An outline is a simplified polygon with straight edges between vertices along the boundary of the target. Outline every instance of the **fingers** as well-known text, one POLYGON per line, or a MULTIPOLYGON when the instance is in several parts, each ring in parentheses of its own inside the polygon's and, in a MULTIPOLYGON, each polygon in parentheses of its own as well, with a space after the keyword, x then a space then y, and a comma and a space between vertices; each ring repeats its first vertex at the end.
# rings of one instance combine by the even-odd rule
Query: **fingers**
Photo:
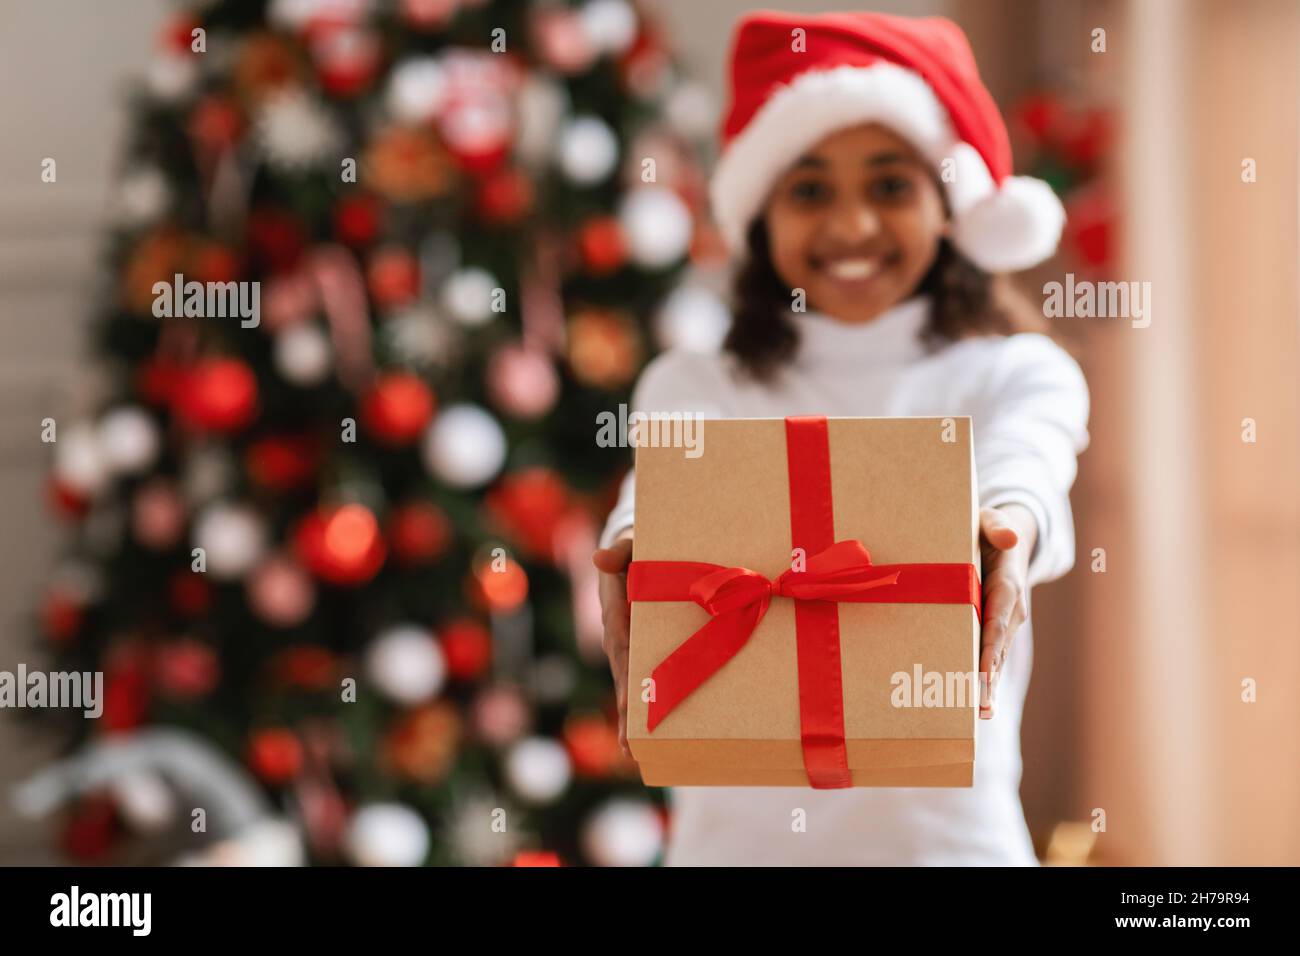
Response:
POLYGON ((980 718, 989 719, 994 713, 997 684, 1004 669, 1006 657, 1015 634, 1026 619, 1027 613, 1023 588, 1017 576, 996 570, 985 581, 980 655, 981 697, 980 718))
POLYGON ((629 537, 615 541, 610 547, 596 550, 593 555, 593 563, 601 572, 609 574, 620 574, 624 572, 631 559, 632 547, 632 541, 629 537))
POLYGON ((1005 551, 1015 547, 1019 540, 1019 535, 1006 516, 998 508, 982 508, 980 514, 980 524, 983 537, 994 548, 1005 551))
MULTIPOLYGON (((601 577, 599 589, 602 607, 603 627, 602 647, 607 656, 614 682, 619 724, 619 742, 625 756, 631 756, 626 734, 627 692, 629 661, 630 608, 626 598, 626 583, 622 575, 607 571, 601 577)), ((630 541, 615 544, 626 544, 630 552, 630 541)))

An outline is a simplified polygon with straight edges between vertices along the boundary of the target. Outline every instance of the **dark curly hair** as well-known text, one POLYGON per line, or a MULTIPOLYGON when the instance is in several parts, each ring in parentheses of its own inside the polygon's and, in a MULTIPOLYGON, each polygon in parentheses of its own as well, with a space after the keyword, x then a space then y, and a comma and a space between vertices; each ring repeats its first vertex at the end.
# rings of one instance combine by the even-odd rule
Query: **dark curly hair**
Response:
MULTIPOLYGON (((942 239, 933 265, 915 292, 931 296, 931 318, 925 334, 931 346, 972 335, 1041 331, 1043 324, 1027 302, 1014 293, 1001 277, 985 272, 960 253, 948 240, 942 239)), ((733 286, 733 321, 723 348, 736 356, 743 367, 756 379, 767 380, 798 350, 798 332, 788 317, 793 295, 772 266, 767 229, 762 215, 748 229, 746 257, 735 276, 733 286)))

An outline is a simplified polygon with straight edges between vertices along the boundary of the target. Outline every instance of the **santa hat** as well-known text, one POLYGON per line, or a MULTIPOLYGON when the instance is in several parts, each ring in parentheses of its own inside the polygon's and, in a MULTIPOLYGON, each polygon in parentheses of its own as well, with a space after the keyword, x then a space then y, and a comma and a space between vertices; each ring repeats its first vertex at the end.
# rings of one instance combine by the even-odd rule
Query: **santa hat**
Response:
POLYGON ((1006 126, 994 101, 980 79, 968 41, 958 26, 945 18, 908 18, 875 13, 850 13, 813 16, 764 12, 745 17, 737 28, 730 57, 731 101, 722 132, 723 149, 710 186, 714 217, 731 247, 738 249, 776 179, 808 148, 839 128, 878 121, 911 142, 938 172, 947 168, 952 174, 942 178, 953 219, 952 241, 965 256, 989 272, 1025 269, 1053 255, 1066 217, 1060 202, 1045 181, 1011 175, 1012 157, 1006 126))

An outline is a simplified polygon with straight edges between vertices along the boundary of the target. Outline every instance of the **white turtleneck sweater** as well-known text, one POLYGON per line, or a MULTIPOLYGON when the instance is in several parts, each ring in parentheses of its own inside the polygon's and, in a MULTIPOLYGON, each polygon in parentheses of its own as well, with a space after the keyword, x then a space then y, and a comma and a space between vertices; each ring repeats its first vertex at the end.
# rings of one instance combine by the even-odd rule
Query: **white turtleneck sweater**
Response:
MULTIPOLYGON (((1089 395, 1076 361, 1047 337, 1036 334, 969 338, 928 351, 919 336, 929 316, 929 299, 917 296, 863 325, 850 325, 813 313, 791 313, 801 339, 796 355, 773 382, 761 384, 745 378, 731 355, 668 351, 649 363, 635 387, 631 411, 698 412, 709 418, 780 417, 797 414, 885 417, 971 415, 980 505, 1023 504, 1035 515, 1039 532, 1029 568, 1029 585, 1058 578, 1073 566, 1075 547, 1068 493, 1076 474, 1076 456, 1086 447, 1089 395)), ((672 821, 665 861, 668 865, 1033 865, 1035 860, 1020 801, 1020 722, 1032 661, 1032 627, 1027 622, 1015 637, 998 688, 994 719, 977 721, 977 756, 973 788, 860 788, 837 790, 790 788, 675 788, 670 793, 672 821), (806 831, 794 832, 792 810, 806 812, 806 831)), ((634 475, 629 473, 602 535, 602 547, 633 523, 634 475)))

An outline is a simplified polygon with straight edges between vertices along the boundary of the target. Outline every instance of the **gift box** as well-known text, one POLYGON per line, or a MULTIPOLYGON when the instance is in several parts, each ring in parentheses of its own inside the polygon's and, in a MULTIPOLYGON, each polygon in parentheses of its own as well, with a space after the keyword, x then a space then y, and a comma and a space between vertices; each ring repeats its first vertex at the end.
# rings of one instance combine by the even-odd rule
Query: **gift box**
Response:
POLYGON ((978 707, 979 595, 978 502, 970 418, 811 418, 703 420, 690 448, 660 438, 651 427, 634 436, 636 484, 633 557, 627 577, 631 616, 627 735, 645 783, 656 786, 971 786, 978 707))

